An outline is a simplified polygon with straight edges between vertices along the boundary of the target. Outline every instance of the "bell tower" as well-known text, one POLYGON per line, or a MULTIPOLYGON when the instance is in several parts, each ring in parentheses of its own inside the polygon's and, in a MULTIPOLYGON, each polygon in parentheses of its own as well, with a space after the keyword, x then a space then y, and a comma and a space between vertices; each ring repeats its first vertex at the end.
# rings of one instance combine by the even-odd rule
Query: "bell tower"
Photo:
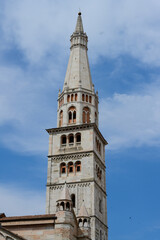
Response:
POLYGON ((105 153, 105 146, 107 142, 100 132, 98 126, 99 122, 98 105, 98 92, 95 92, 91 77, 87 52, 88 37, 84 31, 82 21, 81 14, 79 11, 75 30, 71 36, 70 41, 71 43, 69 60, 63 88, 62 92, 59 90, 58 99, 57 122, 57 128, 46 129, 49 134, 48 172, 47 181, 47 191, 46 212, 49 214, 56 212, 56 206, 58 199, 60 199, 61 192, 65 184, 67 184, 72 202, 73 209, 78 220, 80 210, 82 205, 85 204, 87 215, 90 219, 91 235, 91 240, 108 239, 107 214, 106 192, 105 153))

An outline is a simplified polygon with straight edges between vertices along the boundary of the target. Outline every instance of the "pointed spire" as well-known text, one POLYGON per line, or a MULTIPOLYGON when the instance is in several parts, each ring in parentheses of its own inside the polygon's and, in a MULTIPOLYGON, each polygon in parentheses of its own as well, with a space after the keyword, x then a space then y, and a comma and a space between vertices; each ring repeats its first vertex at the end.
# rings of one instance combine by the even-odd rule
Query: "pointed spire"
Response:
POLYGON ((71 201, 71 199, 69 191, 67 187, 66 181, 65 184, 60 196, 60 199, 58 200, 67 200, 71 201))
POLYGON ((78 88, 82 89, 86 89, 92 92, 92 83, 89 65, 88 57, 87 53, 88 47, 87 49, 88 38, 86 34, 83 30, 82 18, 81 17, 81 12, 79 12, 78 15, 75 31, 71 36, 70 41, 71 41, 71 45, 70 50, 71 48, 70 56, 67 69, 63 90, 74 89, 78 88))
POLYGON ((80 209, 77 217, 89 217, 87 210, 85 206, 84 201, 83 202, 80 209))
POLYGON ((77 22, 75 30, 75 33, 84 33, 82 21, 81 14, 81 12, 79 12, 78 15, 77 22))

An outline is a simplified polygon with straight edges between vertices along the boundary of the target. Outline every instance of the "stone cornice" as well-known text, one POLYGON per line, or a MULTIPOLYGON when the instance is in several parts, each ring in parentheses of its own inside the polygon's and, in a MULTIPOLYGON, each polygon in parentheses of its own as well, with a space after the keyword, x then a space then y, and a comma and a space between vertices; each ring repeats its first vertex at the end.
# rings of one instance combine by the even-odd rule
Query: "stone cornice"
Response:
POLYGON ((48 160, 54 160, 52 161, 57 160, 61 161, 64 160, 68 160, 73 159, 71 160, 81 159, 81 158, 90 156, 90 154, 94 154, 98 160, 103 166, 105 168, 106 168, 105 164, 99 157, 95 151, 91 150, 92 151, 86 151, 74 153, 68 153, 53 155, 48 155, 48 160))
POLYGON ((90 156, 91 153, 93 153, 93 151, 84 151, 86 152, 71 153, 60 154, 54 155, 50 155, 47 157, 52 159, 50 160, 58 160, 62 161, 62 160, 77 159, 81 159, 81 158, 90 156))
MULTIPOLYGON (((87 180, 78 181, 72 182, 67 182, 67 187, 70 188, 70 185, 77 185, 77 184, 82 186, 83 187, 90 186, 86 184, 89 184, 93 182, 100 188, 105 195, 106 197, 107 195, 107 194, 105 190, 97 183, 95 179, 91 178, 93 179, 87 180)), ((57 183, 55 184, 51 183, 47 183, 46 186, 51 188, 52 189, 57 188, 55 187, 59 188, 57 187, 62 188, 64 185, 64 183, 57 183)))
POLYGON ((88 124, 72 125, 63 127, 55 128, 46 129, 46 130, 49 134, 58 133, 63 133, 63 132, 76 130, 79 131, 77 130, 93 129, 95 130, 97 134, 100 138, 102 142, 106 145, 108 144, 108 143, 103 136, 95 123, 90 123, 88 124))

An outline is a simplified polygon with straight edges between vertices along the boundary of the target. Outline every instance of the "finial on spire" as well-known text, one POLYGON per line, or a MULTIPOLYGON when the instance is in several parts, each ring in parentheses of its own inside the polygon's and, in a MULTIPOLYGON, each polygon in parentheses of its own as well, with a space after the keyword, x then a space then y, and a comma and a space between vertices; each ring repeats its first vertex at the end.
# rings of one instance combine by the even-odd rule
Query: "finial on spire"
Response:
POLYGON ((82 21, 81 15, 81 11, 79 11, 78 14, 77 22, 75 30, 75 33, 84 33, 82 21))

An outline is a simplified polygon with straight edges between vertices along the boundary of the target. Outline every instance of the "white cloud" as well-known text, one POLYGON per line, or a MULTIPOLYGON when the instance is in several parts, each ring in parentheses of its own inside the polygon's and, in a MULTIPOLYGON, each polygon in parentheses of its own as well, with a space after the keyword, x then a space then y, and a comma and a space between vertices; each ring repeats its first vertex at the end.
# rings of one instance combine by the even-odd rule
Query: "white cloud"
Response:
MULTIPOLYGON (((54 92, 56 80, 52 82, 52 73, 54 72, 53 69, 50 76, 50 71, 44 79, 43 76, 37 74, 35 75, 31 72, 23 70, 17 67, 0 67, 0 126, 7 127, 7 131, 1 133, 0 137, 0 141, 10 148, 19 151, 27 151, 31 152, 42 151, 47 151, 48 136, 46 132, 45 133, 45 128, 52 126, 52 122, 56 121, 56 117, 54 113, 54 109, 56 106, 56 100, 55 104, 49 103, 50 99, 55 92, 54 92)), ((54 76, 56 76, 56 70, 54 76)))
POLYGON ((153 146, 159 146, 160 142, 160 83, 156 82, 156 83, 145 86, 143 92, 138 94, 135 93, 131 94, 114 94, 114 96, 110 98, 103 99, 100 102, 100 125, 105 133, 106 138, 109 142, 109 147, 112 149, 117 149, 129 147, 136 147, 144 145, 153 146))
POLYGON ((18 48, 22 50, 27 58, 32 63, 39 63, 47 54, 51 54, 55 58, 54 54, 56 53, 56 58, 60 58, 65 54, 64 51, 65 46, 69 47, 69 35, 74 31, 77 11, 81 5, 82 9, 84 23, 84 27, 89 36, 89 50, 92 61, 97 59, 101 55, 111 57, 116 57, 122 54, 129 54, 132 56, 137 58, 143 62, 160 66, 160 58, 159 54, 160 48, 160 33, 159 29, 160 23, 160 16, 159 14, 160 2, 157 0, 148 1, 150 0, 133 0, 135 1, 122 0, 118 1, 114 0, 101 0, 100 2, 97 0, 82 0, 81 3, 72 0, 64 1, 35 0, 35 1, 28 0, 24 1, 14 0, 5 3, 5 8, 3 14, 2 26, 4 31, 5 39, 8 43, 15 42, 18 48))
POLYGON ((15 186, 9 185, 0 185, 0 212, 4 212, 7 216, 11 216, 30 215, 45 214, 45 195, 43 192, 32 190, 26 190, 13 187, 15 186))
MULTIPOLYGON (((64 67, 66 55, 69 54, 69 36, 73 31, 75 26, 77 11, 81 6, 84 28, 89 37, 89 51, 92 62, 97 60, 99 56, 116 57, 120 55, 127 54, 139 59, 140 61, 151 64, 152 66, 160 64, 160 44, 159 27, 160 17, 159 12, 160 2, 157 0, 150 1, 138 0, 133 1, 121 0, 117 2, 116 0, 101 0, 101 2, 93 0, 83 1, 73 1, 25 0, 24 1, 14 0, 3 3, 3 11, 1 10, 0 30, 2 31, 2 36, 0 40, 0 50, 4 52, 15 48, 21 51, 24 62, 20 62, 19 66, 9 64, 1 58, 0 63, 0 126, 12 126, 14 131, 7 131, 0 135, 0 141, 12 149, 19 151, 27 151, 32 152, 43 151, 47 152, 48 144, 47 135, 44 130, 46 127, 52 127, 56 125, 56 103, 54 95, 57 94, 59 86, 62 86, 65 73, 64 67), (21 63, 25 65, 25 67, 21 66, 21 63)), ((158 107, 159 102, 158 91, 155 87, 152 92, 127 95, 116 94, 111 98, 104 100, 100 116, 102 120, 103 127, 109 137, 111 146, 116 148, 124 145, 157 144, 157 140, 159 132, 158 127, 159 114, 158 107)))

